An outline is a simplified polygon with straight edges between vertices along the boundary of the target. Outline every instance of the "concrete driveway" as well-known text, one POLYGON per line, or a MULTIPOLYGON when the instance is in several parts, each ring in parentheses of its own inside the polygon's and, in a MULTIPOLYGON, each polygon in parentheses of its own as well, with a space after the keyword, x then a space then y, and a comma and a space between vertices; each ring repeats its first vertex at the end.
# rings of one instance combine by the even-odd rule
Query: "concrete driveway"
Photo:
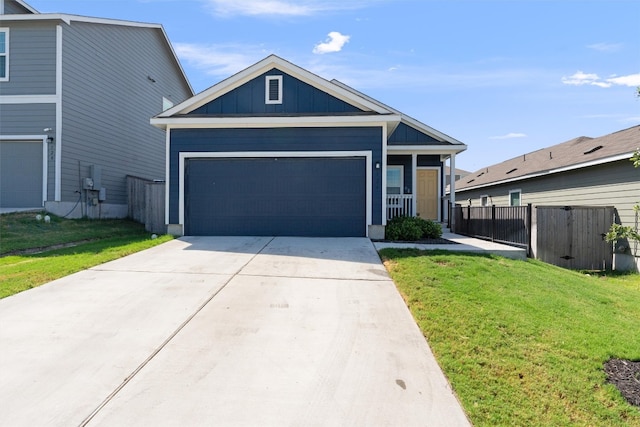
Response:
POLYGON ((78 273, 0 301, 0 425, 15 426, 343 426, 466 426, 470 425, 416 325, 368 239, 275 238, 267 237, 192 237, 175 240, 143 252, 78 273))

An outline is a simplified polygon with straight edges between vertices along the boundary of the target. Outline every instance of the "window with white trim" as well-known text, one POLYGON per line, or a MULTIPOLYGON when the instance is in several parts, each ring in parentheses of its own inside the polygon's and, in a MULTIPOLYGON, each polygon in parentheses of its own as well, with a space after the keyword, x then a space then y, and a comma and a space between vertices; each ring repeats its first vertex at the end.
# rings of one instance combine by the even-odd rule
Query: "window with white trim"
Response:
POLYGON ((513 190, 509 192, 509 205, 512 206, 521 206, 521 190, 513 190))
POLYGON ((282 92, 283 94, 282 86, 283 76, 266 76, 265 85, 265 104, 282 104, 282 92))
POLYGON ((387 190, 387 194, 391 195, 396 194, 403 194, 403 187, 404 170, 403 166, 387 166, 387 181, 386 185, 387 190))
POLYGON ((479 197, 481 198, 480 199, 481 205, 482 206, 484 207, 489 206, 489 196, 487 195, 483 195, 479 197))
POLYGON ((9 28, 0 28, 0 81, 9 81, 9 28))

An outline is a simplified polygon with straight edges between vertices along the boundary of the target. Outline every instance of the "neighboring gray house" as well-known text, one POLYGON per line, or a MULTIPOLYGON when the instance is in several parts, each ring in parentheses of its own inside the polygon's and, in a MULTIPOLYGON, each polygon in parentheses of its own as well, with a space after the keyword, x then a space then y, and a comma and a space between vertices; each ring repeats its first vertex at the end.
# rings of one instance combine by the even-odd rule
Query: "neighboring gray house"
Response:
POLYGON ((640 202, 640 169, 635 169, 629 159, 640 146, 640 126, 636 126, 597 138, 581 137, 508 160, 504 162, 483 168, 466 176, 457 183, 455 192, 458 202, 464 205, 469 203, 473 206, 505 205, 564 206, 614 206, 621 223, 628 226, 637 226, 637 218, 633 206, 640 202))
POLYGON ((337 81, 329 81, 273 55, 155 117, 150 122, 167 131, 167 199, 166 219, 170 233, 192 235, 284 235, 307 236, 358 236, 383 237, 387 218, 397 215, 417 215, 436 220, 442 220, 445 161, 450 160, 455 171, 455 155, 465 150, 465 145, 337 81))
POLYGON ((0 0, 0 208, 42 208, 59 215, 98 217, 122 217, 127 215, 126 175, 132 175, 150 179, 163 179, 165 160, 165 133, 150 125, 149 118, 193 95, 192 89, 161 25, 61 14, 42 14, 21 0, 0 0))

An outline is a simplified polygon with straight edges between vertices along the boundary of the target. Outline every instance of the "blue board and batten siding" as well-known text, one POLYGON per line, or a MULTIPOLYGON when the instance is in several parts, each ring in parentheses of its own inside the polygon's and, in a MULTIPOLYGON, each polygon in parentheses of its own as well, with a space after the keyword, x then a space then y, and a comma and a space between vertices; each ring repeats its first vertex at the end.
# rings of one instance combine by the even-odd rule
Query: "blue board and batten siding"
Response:
POLYGON ((237 88, 194 110, 188 115, 217 115, 240 114, 252 115, 269 114, 309 114, 320 115, 325 114, 338 115, 348 113, 363 113, 361 110, 335 97, 277 69, 273 69, 237 88), (265 104, 265 88, 266 76, 282 76, 282 104, 265 104))
MULTIPOLYGON (((235 152, 273 152, 276 157, 278 152, 320 152, 371 151, 371 163, 382 162, 382 127, 337 127, 333 128, 278 128, 256 129, 172 129, 170 146, 169 223, 179 224, 179 152, 212 152, 216 153, 235 152)), ((380 224, 382 220, 381 209, 382 204, 381 193, 382 176, 381 169, 372 168, 373 172, 371 217, 374 224, 380 224)), ((253 173, 260 174, 257 168, 253 173)), ((362 236, 365 233, 363 222, 362 236)))

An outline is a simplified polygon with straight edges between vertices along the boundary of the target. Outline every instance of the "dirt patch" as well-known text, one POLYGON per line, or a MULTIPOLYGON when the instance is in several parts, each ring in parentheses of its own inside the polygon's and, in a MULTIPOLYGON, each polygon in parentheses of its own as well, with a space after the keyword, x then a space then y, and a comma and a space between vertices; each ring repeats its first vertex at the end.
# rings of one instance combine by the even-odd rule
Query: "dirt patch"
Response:
POLYGON ((15 255, 29 255, 42 253, 47 252, 53 250, 60 249, 77 246, 77 245, 86 243, 96 240, 94 239, 86 239, 79 241, 54 245, 43 247, 38 247, 19 250, 11 251, 0 255, 0 258, 15 255))
POLYGON ((630 404, 640 408, 640 361, 636 362, 622 359, 611 359, 604 364, 604 368, 608 382, 616 386, 623 396, 630 404))
POLYGON ((374 240, 375 242, 398 243, 424 244, 431 244, 435 245, 436 244, 440 245, 445 244, 450 244, 455 245, 460 243, 442 238, 432 238, 430 239, 422 239, 414 241, 389 240, 374 240))

